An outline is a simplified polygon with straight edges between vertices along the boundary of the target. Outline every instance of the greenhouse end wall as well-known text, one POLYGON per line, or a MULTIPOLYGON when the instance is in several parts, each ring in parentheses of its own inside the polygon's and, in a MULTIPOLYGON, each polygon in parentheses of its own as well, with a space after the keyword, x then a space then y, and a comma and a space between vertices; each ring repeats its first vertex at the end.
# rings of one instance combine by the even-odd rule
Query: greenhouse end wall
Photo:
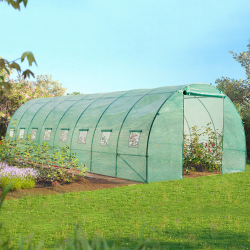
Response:
POLYGON ((214 128, 220 127, 222 123, 215 116, 223 116, 224 123, 223 130, 224 136, 222 169, 224 174, 239 171, 245 171, 245 156, 246 151, 244 130, 239 114, 229 99, 219 90, 212 86, 205 84, 190 84, 192 85, 171 86, 153 89, 146 89, 86 95, 68 96, 34 99, 25 103, 14 113, 8 126, 6 138, 15 139, 8 136, 13 128, 13 121, 18 120, 17 130, 24 135, 33 133, 35 144, 46 142, 55 148, 60 142, 61 146, 68 145, 72 153, 76 153, 79 163, 88 164, 88 168, 94 173, 146 183, 149 182, 182 179, 183 143, 184 126, 188 126, 187 121, 191 124, 192 120, 198 122, 197 117, 202 121, 200 125, 212 120, 214 128), (218 107, 223 99, 224 107, 223 114, 217 114, 218 107), (192 112, 192 105, 195 105, 196 111, 192 112), (185 91, 193 96, 183 95, 185 91), (200 105, 192 104, 194 100, 200 105), (186 99, 193 97, 193 101, 186 99), (195 120, 193 115, 197 116, 195 120))

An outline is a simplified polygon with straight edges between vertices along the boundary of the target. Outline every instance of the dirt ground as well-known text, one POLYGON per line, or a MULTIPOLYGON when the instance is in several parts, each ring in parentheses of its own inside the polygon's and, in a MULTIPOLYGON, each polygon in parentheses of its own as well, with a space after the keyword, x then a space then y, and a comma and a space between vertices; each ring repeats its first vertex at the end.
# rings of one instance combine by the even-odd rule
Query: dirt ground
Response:
MULTIPOLYGON (((11 191, 6 195, 5 200, 9 200, 23 198, 27 198, 33 196, 41 195, 43 196, 59 194, 64 193, 86 191, 91 191, 103 189, 107 189, 125 186, 132 185, 137 185, 145 183, 131 181, 118 178, 116 178, 90 173, 86 173, 85 177, 77 176, 77 179, 75 183, 62 184, 53 184, 46 182, 46 183, 41 180, 37 182, 34 188, 30 189, 20 189, 16 191, 11 191)), ((202 176, 212 175, 217 174, 222 174, 222 171, 212 172, 205 171, 203 172, 198 171, 194 171, 187 175, 183 174, 183 178, 196 178, 202 176)), ((72 172, 76 175, 81 172, 77 170, 69 170, 67 171, 72 172)), ((3 189, 0 187, 0 196, 2 193, 3 189)), ((185 173, 185 171, 182 172, 185 173)))

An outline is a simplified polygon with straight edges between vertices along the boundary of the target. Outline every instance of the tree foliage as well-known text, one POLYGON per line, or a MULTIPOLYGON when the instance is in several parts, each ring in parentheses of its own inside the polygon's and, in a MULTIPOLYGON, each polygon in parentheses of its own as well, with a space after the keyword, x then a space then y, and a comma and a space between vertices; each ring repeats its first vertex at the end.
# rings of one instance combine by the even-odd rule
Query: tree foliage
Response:
POLYGON ((26 8, 28 1, 29 0, 0 0, 1 1, 7 2, 9 6, 10 4, 14 9, 18 9, 20 12, 20 3, 24 3, 23 4, 25 7, 26 8))
POLYGON ((250 96, 250 82, 247 80, 238 80, 227 78, 222 77, 221 79, 218 79, 214 82, 217 84, 216 87, 224 92, 231 100, 234 104, 238 111, 241 117, 244 122, 248 121, 250 118, 250 104, 249 100, 250 96))
MULTIPOLYGON (((17 59, 12 61, 11 62, 3 58, 0 59, 0 72, 4 70, 4 72, 5 70, 9 76, 10 74, 10 69, 15 69, 19 72, 17 73, 22 73, 24 79, 31 76, 35 77, 33 72, 28 69, 22 72, 21 68, 19 64, 14 61, 21 60, 22 63, 26 57, 29 63, 29 66, 32 66, 32 63, 35 63, 37 66, 33 53, 29 51, 27 51, 23 53, 20 58, 17 59)), ((10 5, 15 9, 18 9, 20 12, 20 3, 23 3, 26 8, 28 1, 29 0, 0 0, 1 1, 7 2, 10 5)), ((12 86, 10 82, 6 81, 3 74, 0 73, 0 87, 4 87, 5 89, 10 90, 12 86)))
POLYGON ((244 123, 245 132, 246 136, 247 152, 248 157, 250 160, 250 40, 249 38, 248 50, 238 54, 231 51, 230 52, 235 60, 241 64, 241 66, 245 68, 246 78, 245 80, 239 79, 240 80, 235 79, 231 79, 227 77, 218 78, 215 82, 217 88, 221 90, 231 99, 238 111, 244 123))
POLYGON ((34 84, 38 90, 45 89, 46 93, 50 95, 52 94, 56 97, 63 96, 65 93, 67 88, 63 88, 61 82, 59 85, 58 81, 56 81, 52 80, 52 75, 38 75, 37 78, 37 80, 34 84))
POLYGON ((27 80, 25 81, 23 76, 19 75, 17 79, 15 81, 11 80, 10 80, 8 76, 4 76, 10 81, 12 85, 11 89, 8 90, 4 88, 2 88, 0 98, 0 136, 4 136, 8 126, 10 120, 12 116, 19 107, 28 101, 32 99, 41 98, 52 97, 53 95, 47 93, 49 92, 44 89, 37 89, 35 85, 27 80))
POLYGON ((83 93, 82 94, 79 92, 73 92, 71 93, 67 93, 67 95, 82 95, 83 93))

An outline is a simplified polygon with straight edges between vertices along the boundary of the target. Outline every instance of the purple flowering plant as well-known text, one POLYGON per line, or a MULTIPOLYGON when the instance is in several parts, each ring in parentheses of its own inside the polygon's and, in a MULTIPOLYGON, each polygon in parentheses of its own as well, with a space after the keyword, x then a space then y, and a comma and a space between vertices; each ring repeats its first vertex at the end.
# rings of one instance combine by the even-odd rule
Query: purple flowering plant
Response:
POLYGON ((5 163, 0 163, 0 187, 5 188, 9 183, 13 181, 14 182, 11 188, 11 190, 25 189, 30 189, 34 187, 36 182, 36 178, 39 176, 39 172, 37 170, 30 168, 24 168, 22 169, 17 167, 9 166, 5 163))

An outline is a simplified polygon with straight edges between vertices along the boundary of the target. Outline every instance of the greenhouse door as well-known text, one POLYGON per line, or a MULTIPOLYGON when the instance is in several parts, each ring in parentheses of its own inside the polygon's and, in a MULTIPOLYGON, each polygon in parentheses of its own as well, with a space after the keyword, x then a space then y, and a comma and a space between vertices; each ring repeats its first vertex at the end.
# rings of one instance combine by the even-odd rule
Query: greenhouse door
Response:
POLYGON ((200 96, 184 95, 184 153, 186 157, 184 156, 183 168, 187 167, 186 166, 185 160, 196 158, 195 165, 200 165, 198 164, 202 162, 209 157, 213 161, 220 167, 222 166, 221 162, 222 152, 222 142, 223 120, 223 108, 224 98, 220 97, 211 97, 211 93, 210 96, 200 96), (198 139, 200 147, 197 151, 190 147, 190 142, 198 139))

